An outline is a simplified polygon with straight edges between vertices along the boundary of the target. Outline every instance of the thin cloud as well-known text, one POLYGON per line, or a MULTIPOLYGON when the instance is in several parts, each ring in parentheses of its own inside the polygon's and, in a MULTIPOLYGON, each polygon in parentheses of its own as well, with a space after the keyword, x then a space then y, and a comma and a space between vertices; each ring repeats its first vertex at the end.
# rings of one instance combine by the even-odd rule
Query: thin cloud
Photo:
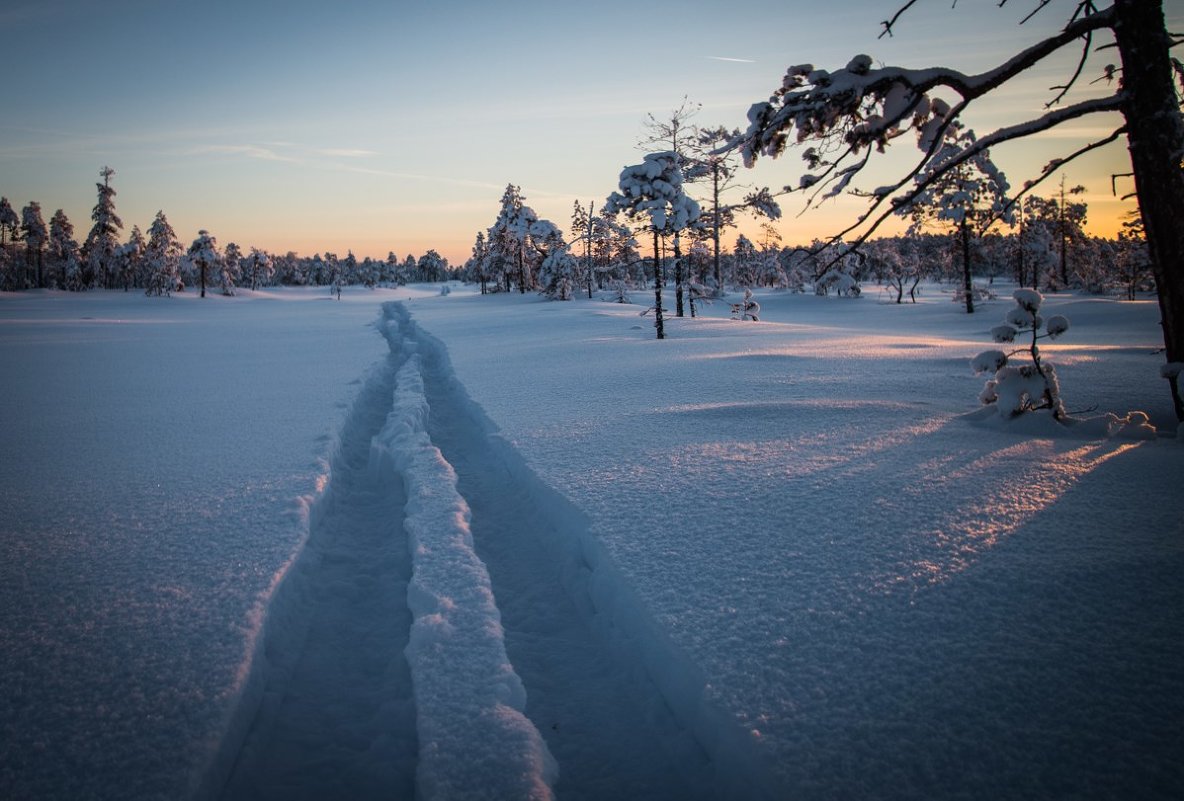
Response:
POLYGON ((280 154, 271 149, 254 145, 206 145, 194 149, 190 152, 195 155, 211 154, 238 155, 253 159, 268 161, 285 162, 300 162, 297 158, 280 154))
POLYGON ((707 56, 708 59, 713 60, 736 63, 757 63, 755 60, 729 57, 711 56, 707 56))
POLYGON ((314 151, 320 155, 331 157, 350 158, 360 158, 371 157, 379 155, 377 152, 363 149, 343 148, 325 148, 314 151))
POLYGON ((411 180, 495 190, 501 190, 505 186, 480 181, 397 171, 357 167, 340 164, 339 169, 349 172, 366 175, 404 180, 411 180))

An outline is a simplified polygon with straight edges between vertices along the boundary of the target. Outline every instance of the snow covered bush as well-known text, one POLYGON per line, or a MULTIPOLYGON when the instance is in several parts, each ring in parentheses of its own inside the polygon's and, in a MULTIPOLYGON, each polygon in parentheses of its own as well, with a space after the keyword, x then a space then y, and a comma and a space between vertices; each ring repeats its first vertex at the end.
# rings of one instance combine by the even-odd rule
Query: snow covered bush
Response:
POLYGON ((839 297, 860 297, 861 289, 856 279, 849 274, 836 269, 831 269, 815 282, 815 294, 822 296, 828 295, 832 291, 839 297))
POLYGON ((753 321, 759 321, 760 305, 753 297, 751 289, 745 289, 741 319, 753 321))
POLYGON ((973 358, 970 364, 976 374, 993 373, 993 377, 987 381, 979 397, 984 405, 994 404, 1002 417, 1013 417, 1027 411, 1050 408, 1054 418, 1060 420, 1066 417, 1056 374, 1052 366, 1042 362, 1038 346, 1039 339, 1056 339, 1069 329, 1069 320, 1058 314, 1045 321, 1039 313, 1043 298, 1039 292, 1031 289, 1018 289, 1012 294, 1017 305, 1006 314, 1004 323, 991 329, 992 338, 997 343, 1012 344, 1021 336, 1031 336, 1028 344, 1009 353, 998 350, 984 351, 973 358), (1010 360, 1019 353, 1027 353, 1031 359, 1031 364, 1013 365, 1010 360))

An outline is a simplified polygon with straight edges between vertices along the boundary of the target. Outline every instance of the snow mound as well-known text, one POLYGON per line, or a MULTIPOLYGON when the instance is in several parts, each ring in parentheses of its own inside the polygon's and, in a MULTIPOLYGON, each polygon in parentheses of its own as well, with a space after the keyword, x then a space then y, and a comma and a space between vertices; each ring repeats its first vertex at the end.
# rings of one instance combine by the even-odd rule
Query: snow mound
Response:
POLYGON ((1160 433, 1143 411, 1132 411, 1122 417, 1112 413, 1086 418, 1065 417, 1058 421, 1049 409, 1036 410, 1022 415, 1007 417, 997 414, 994 405, 987 405, 973 412, 962 415, 962 419, 977 427, 987 428, 1032 437, 1051 439, 1094 440, 1116 439, 1137 440, 1156 440, 1160 433))

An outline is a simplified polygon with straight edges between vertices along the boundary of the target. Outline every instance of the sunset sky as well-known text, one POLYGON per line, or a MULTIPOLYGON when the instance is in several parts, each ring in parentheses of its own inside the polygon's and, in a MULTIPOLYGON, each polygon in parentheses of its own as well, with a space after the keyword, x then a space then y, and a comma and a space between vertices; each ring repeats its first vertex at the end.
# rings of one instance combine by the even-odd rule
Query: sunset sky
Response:
MULTIPOLYGON (((455 263, 467 258, 475 233, 491 225, 505 184, 518 183, 532 208, 567 229, 574 200, 601 202, 614 188, 621 168, 642 159, 637 145, 647 114, 665 115, 687 98, 703 105, 694 123, 744 127, 748 106, 769 97, 788 65, 806 62, 836 70, 859 52, 887 64, 980 71, 1062 24, 1070 2, 1056 0, 1027 25, 1017 25, 1036 0, 1008 4, 924 2, 905 15, 893 39, 877 40, 878 23, 896 10, 898 0, 866 0, 816 4, 763 0, 736 3, 603 0, 577 3, 534 0, 401 2, 276 0, 8 0, 0 11, 5 99, 0 124, 0 191, 18 212, 30 200, 40 201, 45 219, 62 207, 84 239, 101 166, 115 168, 116 205, 128 233, 134 223, 145 231, 160 208, 186 243, 205 227, 220 240, 277 251, 418 255, 433 247, 455 263)), ((1130 170, 1124 146, 1116 145, 1069 168, 1067 182, 1086 185, 1092 231, 1109 236, 1130 204, 1111 198, 1110 175, 1130 170)), ((993 153, 1016 186, 1058 152, 1117 127, 1117 119, 1088 119, 1069 131, 993 153)), ((968 121, 980 134, 1037 112, 1071 70, 1064 62, 974 113, 968 121)), ((798 217, 801 200, 791 195, 780 228, 788 243, 836 231, 859 206, 840 202, 798 217)), ((744 180, 776 188, 796 181, 802 163, 791 155, 749 171, 744 180)), ((1082 96, 1106 85, 1087 86, 1114 55, 1099 53, 1082 84, 1082 96)), ((1171 7, 1168 27, 1182 28, 1180 11, 1171 7)), ((916 149, 902 141, 897 157, 911 158, 916 149)))

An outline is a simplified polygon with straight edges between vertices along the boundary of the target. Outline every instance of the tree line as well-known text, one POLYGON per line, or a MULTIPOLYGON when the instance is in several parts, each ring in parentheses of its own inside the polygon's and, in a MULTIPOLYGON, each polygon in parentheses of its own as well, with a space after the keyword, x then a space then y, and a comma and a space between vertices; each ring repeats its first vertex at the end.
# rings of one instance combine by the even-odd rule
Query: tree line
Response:
MULTIPOLYGON (((157 296, 206 286, 224 294, 270 286, 388 286, 455 279, 481 286, 481 292, 536 292, 562 301, 578 295, 609 292, 620 298, 651 283, 653 258, 643 258, 639 237, 647 228, 634 226, 620 211, 574 201, 568 234, 530 209, 517 185, 506 186, 494 225, 478 234, 469 260, 457 267, 433 249, 420 256, 357 259, 353 253, 277 254, 231 242, 222 247, 206 230, 187 246, 179 239, 163 211, 158 212, 145 234, 135 225, 124 243, 117 236, 122 227, 114 205, 113 169, 104 166, 90 232, 80 245, 74 238, 74 227, 60 208, 45 226, 39 202, 29 202, 18 216, 6 197, 0 200, 0 288, 133 289, 157 296)), ((739 233, 730 249, 721 247, 721 231, 735 227, 737 207, 725 207, 727 215, 703 214, 682 232, 686 239, 676 260, 670 235, 659 236, 659 273, 664 287, 677 270, 690 302, 719 294, 726 287, 852 294, 867 280, 893 288, 896 302, 912 298, 924 280, 956 281, 963 256, 962 219, 942 231, 941 222, 918 213, 907 235, 870 239, 855 247, 844 241, 818 240, 786 247, 772 223, 762 223, 757 241, 739 233)), ((1008 277, 1021 285, 1048 291, 1074 289, 1129 298, 1156 288, 1141 229, 1136 218, 1113 240, 1086 234, 1088 205, 1063 185, 1058 195, 1026 197, 1009 233, 991 232, 971 238, 969 273, 979 278, 1008 277)))
POLYGON ((385 259, 357 259, 351 251, 343 257, 331 252, 304 257, 292 251, 277 255, 254 247, 244 249, 232 241, 220 247, 214 236, 203 229, 188 246, 180 240, 163 210, 157 213, 146 234, 134 225, 126 241, 121 241, 122 222, 115 210, 114 170, 103 166, 90 231, 80 244, 75 238, 75 227, 60 208, 46 225, 39 202, 30 201, 18 216, 7 197, 0 197, 0 290, 13 291, 35 288, 72 290, 105 289, 140 290, 149 295, 166 295, 195 287, 203 296, 207 288, 232 296, 238 288, 257 288, 280 285, 296 286, 391 285, 448 280, 459 273, 433 248, 421 256, 408 255, 401 260, 391 251, 385 259))

